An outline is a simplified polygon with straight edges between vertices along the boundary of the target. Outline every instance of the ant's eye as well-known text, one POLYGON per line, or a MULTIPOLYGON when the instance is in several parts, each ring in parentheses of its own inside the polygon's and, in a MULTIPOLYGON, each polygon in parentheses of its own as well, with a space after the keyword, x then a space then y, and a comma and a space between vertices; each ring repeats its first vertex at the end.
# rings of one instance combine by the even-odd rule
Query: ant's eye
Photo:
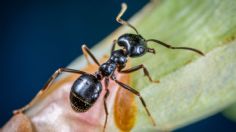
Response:
POLYGON ((139 53, 144 53, 145 49, 143 47, 139 47, 138 50, 139 53))

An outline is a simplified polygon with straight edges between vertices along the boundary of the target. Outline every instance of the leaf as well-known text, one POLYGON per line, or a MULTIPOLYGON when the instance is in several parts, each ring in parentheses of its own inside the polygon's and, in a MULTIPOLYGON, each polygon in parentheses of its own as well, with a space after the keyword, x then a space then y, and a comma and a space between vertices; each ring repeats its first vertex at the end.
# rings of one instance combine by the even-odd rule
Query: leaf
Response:
MULTIPOLYGON (((152 127, 144 110, 139 100, 137 100, 139 110, 137 123, 133 129, 134 131, 149 130, 173 130, 192 123, 212 115, 224 109, 236 101, 235 95, 236 89, 234 80, 236 79, 235 58, 235 52, 236 18, 236 2, 232 0, 220 1, 221 0, 179 1, 169 0, 162 3, 157 7, 155 7, 157 3, 151 3, 144 8, 142 12, 138 14, 139 19, 134 18, 135 26, 142 35, 146 38, 153 38, 158 39, 176 46, 186 46, 196 48, 201 50, 207 54, 204 58, 188 51, 175 50, 170 50, 154 44, 149 44, 156 49, 157 55, 147 55, 136 59, 130 59, 133 66, 143 63, 151 72, 151 76, 155 79, 160 79, 161 84, 152 84, 138 72, 132 75, 132 87, 140 91, 147 103, 158 125, 156 128, 152 127)), ((102 51, 98 46, 102 46, 109 45, 112 39, 117 38, 117 32, 113 37, 109 37, 94 48, 98 51, 102 51)))
POLYGON ((133 74, 133 87, 138 89, 142 93, 158 124, 157 128, 153 128, 147 118, 144 111, 140 109, 138 116, 136 127, 134 129, 135 131, 146 130, 173 130, 212 115, 224 109, 236 101, 235 95, 236 93, 235 85, 236 73, 235 46, 235 42, 231 43, 230 40, 234 40, 236 26, 235 16, 236 10, 235 5, 235 1, 226 1, 167 1, 147 16, 139 27, 140 31, 147 38, 155 38, 170 43, 176 46, 186 46, 200 49, 208 54, 204 57, 198 57, 192 53, 188 53, 184 51, 173 51, 157 46, 153 43, 153 47, 158 47, 156 56, 146 56, 132 61, 134 66, 143 62, 151 72, 154 79, 160 79, 161 83, 159 85, 151 84, 146 80, 145 82, 141 81, 143 78, 138 75, 140 73, 133 74), (155 21, 151 20, 154 16, 157 20, 155 21), (156 28, 152 29, 156 24, 156 28))
MULTIPOLYGON (((142 63, 147 67, 150 72, 152 77, 161 81, 158 85, 150 82, 138 72, 130 75, 131 82, 129 85, 140 91, 158 126, 153 127, 149 121, 147 115, 137 97, 136 102, 138 110, 135 124, 131 131, 150 131, 163 130, 170 131, 189 124, 212 115, 220 111, 236 102, 236 59, 236 43, 235 39, 236 33, 236 0, 227 0, 223 1, 219 0, 182 0, 182 1, 168 0, 159 2, 153 1, 148 4, 139 12, 130 21, 146 39, 153 38, 172 44, 174 46, 186 46, 199 49, 207 55, 203 57, 191 52, 182 50, 169 50, 150 42, 150 47, 154 47, 157 52, 156 55, 148 55, 138 58, 130 59, 131 67, 142 63)), ((95 131, 102 127, 104 116, 102 105, 98 105, 91 110, 89 114, 75 114, 69 107, 68 94, 69 90, 64 90, 69 87, 77 76, 64 76, 64 83, 60 80, 54 86, 58 93, 52 93, 45 97, 42 102, 25 113, 30 117, 35 127, 41 130, 61 130, 66 131, 91 130, 95 131)), ((133 32, 127 27, 121 27, 94 47, 92 51, 100 60, 104 54, 108 55, 110 50, 112 41, 122 34, 128 32, 133 32)), ((110 115, 107 131, 118 131, 113 119, 114 113, 112 113, 114 98, 110 98, 109 107, 110 115)), ((81 69, 87 65, 84 57, 80 57, 69 65, 70 68, 81 69)), ((114 89, 113 94, 117 93, 117 88, 113 82, 110 89, 114 89)), ((102 104, 101 100, 96 104, 102 104)), ((126 77, 119 76, 121 79, 126 77)))
POLYGON ((228 118, 235 122, 236 122, 236 103, 234 103, 234 104, 230 106, 230 107, 223 111, 223 115, 228 118))
MULTIPOLYGON (((158 129, 165 130, 172 130, 201 119, 220 111, 230 105, 236 101, 236 84, 235 80, 236 76, 236 69, 235 71, 236 63, 235 59, 236 55, 236 42, 217 48, 209 53, 204 57, 183 67, 176 71, 169 74, 161 79, 161 83, 158 85, 152 84, 147 87, 141 91, 149 105, 154 115, 155 119, 159 125, 158 129)), ((137 127, 136 126, 135 130, 150 129, 156 129, 151 127, 146 119, 144 112, 140 111, 137 127)))

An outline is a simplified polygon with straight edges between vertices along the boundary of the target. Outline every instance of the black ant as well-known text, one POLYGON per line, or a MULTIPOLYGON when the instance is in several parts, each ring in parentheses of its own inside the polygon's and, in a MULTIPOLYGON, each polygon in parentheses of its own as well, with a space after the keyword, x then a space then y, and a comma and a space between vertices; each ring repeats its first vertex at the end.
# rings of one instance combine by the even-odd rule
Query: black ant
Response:
POLYGON ((111 80, 115 81, 118 85, 127 90, 138 96, 148 115, 154 127, 156 124, 148 109, 144 100, 138 91, 116 79, 115 71, 125 74, 137 71, 142 69, 145 75, 152 82, 158 83, 158 80, 154 81, 150 76, 148 71, 144 65, 142 64, 128 69, 124 69, 126 65, 128 58, 140 57, 146 54, 147 52, 155 54, 155 50, 148 47, 148 42, 151 41, 171 49, 180 49, 189 50, 197 53, 201 55, 205 55, 201 51, 192 48, 186 47, 174 47, 158 40, 152 39, 145 40, 138 32, 135 27, 126 21, 120 18, 127 9, 127 5, 123 2, 122 7, 120 12, 116 18, 116 21, 123 25, 126 25, 133 29, 136 33, 136 34, 125 33, 118 38, 118 40, 114 40, 113 43, 109 59, 104 63, 100 64, 93 54, 90 52, 89 48, 85 45, 82 46, 82 50, 87 60, 89 55, 92 59, 99 67, 98 71, 93 74, 90 74, 83 71, 65 68, 59 68, 51 77, 45 85, 41 90, 36 96, 34 100, 24 107, 18 110, 14 111, 15 114, 21 112, 25 111, 35 104, 36 100, 41 96, 44 91, 49 88, 55 79, 63 72, 82 74, 73 84, 71 88, 70 95, 70 102, 73 109, 77 112, 84 112, 91 108, 98 98, 103 88, 101 82, 103 80, 105 80, 105 88, 106 92, 104 98, 104 105, 106 116, 104 124, 103 131, 105 131, 108 115, 106 100, 109 95, 109 88, 108 90, 109 81, 111 80), (122 49, 115 50, 115 45, 117 44, 124 48, 122 49))

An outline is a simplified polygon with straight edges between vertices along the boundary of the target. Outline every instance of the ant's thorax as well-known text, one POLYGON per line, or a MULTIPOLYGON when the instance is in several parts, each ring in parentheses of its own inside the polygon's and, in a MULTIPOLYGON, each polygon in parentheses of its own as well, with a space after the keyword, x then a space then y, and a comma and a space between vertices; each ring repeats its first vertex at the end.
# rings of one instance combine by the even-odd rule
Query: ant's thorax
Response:
POLYGON ((104 63, 99 67, 99 69, 98 73, 100 73, 102 77, 108 77, 112 75, 115 71, 116 69, 119 70, 123 69, 125 66, 127 62, 128 55, 126 55, 124 50, 122 49, 117 49, 119 50, 114 50, 111 54, 110 58, 104 63))

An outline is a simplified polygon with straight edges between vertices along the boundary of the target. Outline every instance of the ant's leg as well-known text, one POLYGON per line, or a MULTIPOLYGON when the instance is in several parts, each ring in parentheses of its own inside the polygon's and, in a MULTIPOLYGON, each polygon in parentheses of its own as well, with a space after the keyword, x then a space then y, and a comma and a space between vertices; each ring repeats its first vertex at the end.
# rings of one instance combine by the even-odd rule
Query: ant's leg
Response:
POLYGON ((127 9, 127 4, 126 3, 122 3, 121 8, 121 10, 119 14, 117 15, 116 20, 117 22, 123 25, 126 25, 133 29, 137 34, 139 34, 136 28, 126 21, 121 18, 127 9))
POLYGON ((109 93, 110 93, 108 89, 109 80, 107 77, 105 80, 105 86, 106 92, 104 96, 104 105, 106 117, 105 116, 105 121, 103 129, 103 132, 105 132, 106 125, 107 123, 108 115, 109 113, 108 112, 106 100, 109 95, 109 93))
POLYGON ((84 54, 86 59, 89 65, 90 63, 88 57, 89 55, 95 63, 99 66, 100 66, 99 62, 98 61, 95 57, 91 52, 89 48, 84 44, 83 46, 82 44, 82 48, 83 54, 84 54))
POLYGON ((146 67, 142 64, 141 65, 135 66, 129 69, 119 71, 119 73, 129 73, 137 71, 143 69, 143 71, 146 77, 147 76, 149 80, 150 81, 154 83, 159 83, 159 80, 154 80, 151 78, 149 73, 146 67))
POLYGON ((57 77, 63 72, 73 73, 80 74, 86 74, 85 72, 77 70, 65 68, 59 68, 49 79, 42 89, 40 90, 30 103, 23 107, 19 109, 15 110, 14 111, 13 113, 15 114, 23 112, 27 110, 31 107, 38 101, 40 100, 40 96, 41 98, 43 94, 45 94, 52 84, 57 77))
POLYGON ((150 119, 154 126, 156 126, 156 124, 148 109, 144 100, 140 94, 139 92, 127 85, 115 79, 114 81, 119 85, 125 89, 131 92, 137 96, 138 96, 140 100, 142 103, 142 104, 144 107, 150 119))
POLYGON ((112 44, 111 53, 112 56, 112 52, 115 50, 115 46, 117 42, 117 40, 114 40, 112 44))

